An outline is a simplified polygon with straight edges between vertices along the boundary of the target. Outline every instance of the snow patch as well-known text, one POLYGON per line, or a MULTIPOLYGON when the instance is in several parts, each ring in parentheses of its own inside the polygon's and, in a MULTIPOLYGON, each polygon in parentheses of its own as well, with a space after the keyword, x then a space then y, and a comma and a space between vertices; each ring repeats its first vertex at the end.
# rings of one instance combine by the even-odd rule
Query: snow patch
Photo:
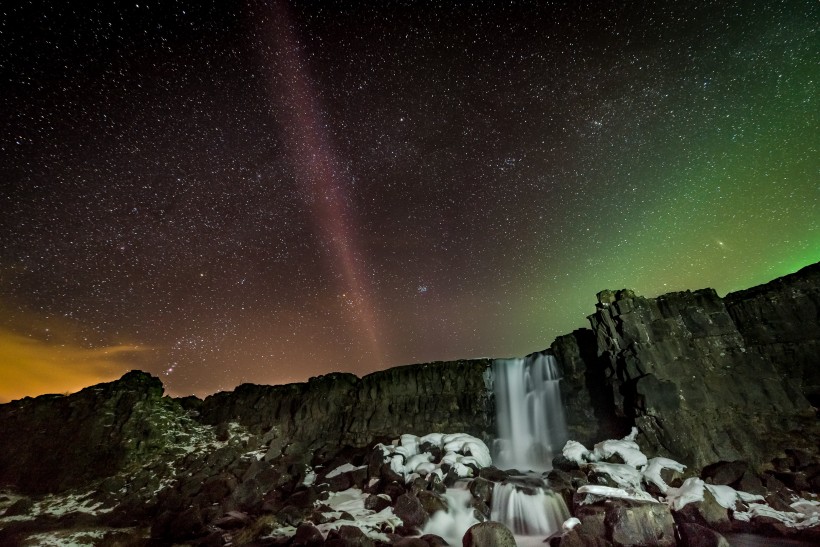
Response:
POLYGON ((440 478, 444 475, 440 467, 446 463, 461 477, 473 477, 473 467, 480 468, 492 465, 489 449, 482 441, 470 435, 462 433, 448 434, 432 433, 421 437, 408 434, 403 435, 389 445, 379 444, 374 448, 382 450, 385 463, 389 463, 392 470, 403 477, 409 484, 414 478, 437 474, 440 478), (430 452, 419 453, 420 446, 427 444, 440 448, 444 454, 439 463, 433 462, 434 458, 430 452))
POLYGON ((353 471, 366 468, 368 466, 360 466, 356 467, 349 463, 346 463, 330 471, 325 477, 325 478, 329 479, 350 471, 353 471))

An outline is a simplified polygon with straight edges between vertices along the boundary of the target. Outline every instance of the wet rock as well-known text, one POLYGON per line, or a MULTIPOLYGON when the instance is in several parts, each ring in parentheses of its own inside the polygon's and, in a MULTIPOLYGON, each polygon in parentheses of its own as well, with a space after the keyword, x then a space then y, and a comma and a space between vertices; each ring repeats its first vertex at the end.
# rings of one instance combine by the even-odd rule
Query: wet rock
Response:
POLYGON ((552 547, 611 547, 613 544, 604 537, 586 535, 576 530, 572 530, 558 538, 551 540, 549 545, 552 547))
POLYGON ((553 458, 552 463, 553 469, 568 472, 579 469, 579 465, 574 461, 570 460, 561 454, 553 458))
POLYGON ((574 530, 582 535, 590 537, 606 537, 607 531, 605 522, 606 512, 606 508, 601 505, 579 505, 573 513, 581 522, 574 530))
POLYGON ((299 525, 293 538, 292 545, 296 546, 313 547, 318 547, 324 545, 324 538, 321 532, 314 526, 308 523, 304 523, 299 525))
POLYGON ((374 541, 368 538, 361 529, 355 526, 343 525, 337 530, 329 532, 324 546, 333 547, 374 547, 374 541))
POLYGON ((678 528, 680 535, 682 544, 688 547, 731 547, 728 541, 719 533, 706 527, 692 523, 683 523, 678 528))
POLYGON ((658 503, 622 502, 612 502, 606 506, 605 524, 607 529, 608 537, 616 547, 652 545, 658 547, 673 547, 677 545, 674 533, 674 520, 668 506, 658 503))
POLYGON ((444 539, 437 535, 433 534, 425 534, 420 537, 421 540, 425 541, 428 546, 433 547, 442 547, 448 545, 448 544, 444 539))
POLYGON ((479 470, 478 476, 483 479, 493 482, 502 482, 508 479, 508 472, 497 468, 493 466, 489 466, 479 470))
POLYGON ((428 514, 425 510, 420 500, 416 497, 410 494, 404 494, 399 496, 395 503, 394 512, 397 517, 401 518, 405 526, 413 528, 421 528, 428 519, 428 514))
POLYGON ((516 547, 515 537, 510 530, 500 523, 491 521, 476 524, 470 527, 465 534, 462 541, 464 547, 516 547))
POLYGON ((329 485, 330 491, 337 492, 349 489, 353 485, 353 481, 350 472, 341 473, 330 478, 325 480, 329 485))
POLYGON ((488 505, 491 499, 494 486, 494 483, 486 479, 479 477, 470 482, 469 489, 474 498, 483 502, 488 505))
POLYGON ((386 494, 378 495, 370 494, 365 500, 364 505, 366 509, 371 510, 375 512, 379 512, 384 509, 392 505, 392 501, 386 494))
POLYGON ((396 482, 392 482, 385 485, 383 493, 390 497, 393 503, 396 503, 400 496, 402 496, 406 491, 404 487, 400 483, 396 482))
POLYGON ((443 499, 431 492, 427 491, 418 492, 417 497, 427 515, 431 516, 438 511, 447 511, 447 506, 443 499))
POLYGON ((406 538, 402 538, 392 543, 393 546, 402 547, 429 547, 429 543, 420 538, 412 538, 408 537, 406 538))

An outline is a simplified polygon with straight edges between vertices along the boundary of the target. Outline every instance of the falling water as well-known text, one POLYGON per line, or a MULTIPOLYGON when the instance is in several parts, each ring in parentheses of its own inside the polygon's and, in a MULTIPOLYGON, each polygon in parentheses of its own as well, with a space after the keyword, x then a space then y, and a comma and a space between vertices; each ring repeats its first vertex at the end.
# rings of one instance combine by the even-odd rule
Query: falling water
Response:
POLYGON ((447 505, 447 511, 439 511, 434 514, 425 526, 422 533, 438 535, 446 540, 452 545, 457 545, 461 544, 463 536, 472 525, 478 523, 472 505, 472 496, 468 488, 469 482, 458 482, 454 487, 448 489, 443 496, 447 505))
POLYGON ((495 460, 500 467, 539 470, 550 470, 553 455, 567 441, 567 431, 559 384, 560 374, 554 357, 544 352, 538 352, 523 358, 498 359, 493 362, 494 389, 496 400, 499 438, 495 447, 495 460))
POLYGON ((516 535, 548 537, 560 531, 562 524, 569 516, 569 512, 563 499, 552 491, 539 487, 521 487, 512 483, 505 483, 495 485, 492 496, 491 519, 503 523, 516 535))

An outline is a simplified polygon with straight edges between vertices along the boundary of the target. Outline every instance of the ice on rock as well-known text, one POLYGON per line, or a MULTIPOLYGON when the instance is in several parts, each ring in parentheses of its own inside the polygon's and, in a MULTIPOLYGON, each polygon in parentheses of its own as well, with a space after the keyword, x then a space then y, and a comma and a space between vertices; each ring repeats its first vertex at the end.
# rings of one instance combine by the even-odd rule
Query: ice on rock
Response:
POLYGON ((630 465, 636 468, 641 468, 647 465, 647 458, 641 451, 635 440, 638 432, 637 428, 633 427, 631 433, 622 439, 618 440, 606 440, 595 445, 593 452, 596 460, 604 460, 616 454, 622 458, 626 464, 630 465))
POLYGON ((782 522, 785 526, 796 529, 805 529, 814 527, 820 525, 820 502, 800 499, 790 505, 796 512, 778 511, 765 504, 751 503, 748 510, 744 512, 736 511, 733 515, 735 519, 748 522, 752 517, 759 516, 772 518, 782 522))
POLYGON ((700 478, 693 477, 685 480, 679 488, 668 487, 666 493, 666 502, 673 510, 677 511, 681 510, 684 506, 690 503, 699 502, 704 500, 704 483, 700 478))
POLYGON ((581 465, 587 462, 590 453, 579 441, 569 440, 565 445, 562 451, 565 458, 576 463, 576 464, 581 465))
POLYGON ((763 496, 756 495, 741 491, 736 490, 730 486, 705 484, 705 486, 715 498, 718 504, 725 508, 734 510, 738 501, 746 503, 757 501, 764 501, 763 496))
POLYGON ((641 489, 642 473, 633 467, 627 464, 614 464, 602 462, 598 463, 587 464, 593 471, 606 474, 615 481, 618 486, 635 489, 641 489))
POLYGON ((473 476, 473 467, 480 468, 492 465, 489 449, 482 441, 470 435, 462 433, 450 434, 432 433, 421 437, 405 434, 389 445, 376 445, 382 452, 385 462, 389 462, 392 470, 403 476, 407 483, 417 477, 435 474, 441 479, 443 475, 440 466, 447 463, 461 477, 473 476), (440 462, 435 463, 432 454, 428 452, 419 454, 420 447, 427 444, 439 447, 445 453, 440 462))
POLYGON ((647 458, 641 451, 635 440, 638 430, 633 427, 630 434, 619 440, 606 440, 596 444, 592 452, 586 449, 581 443, 571 440, 566 443, 562 451, 564 457, 580 465, 590 462, 594 462, 607 459, 616 454, 627 464, 635 468, 641 468, 647 465, 647 458))
POLYGON ((367 466, 360 466, 356 467, 349 463, 345 463, 329 472, 325 477, 329 479, 347 472, 362 469, 367 466))
POLYGON ((651 495, 644 491, 639 489, 633 489, 615 488, 599 485, 585 485, 578 488, 578 493, 587 494, 587 498, 580 503, 585 504, 590 504, 608 498, 615 498, 641 501, 658 502, 651 495))
POLYGON ((582 523, 577 517, 571 517, 565 521, 562 525, 562 529, 565 533, 570 531, 582 523))
POLYGON ((674 460, 661 457, 649 459, 646 467, 643 471, 643 477, 644 481, 650 484, 654 484, 662 493, 667 494, 669 487, 663 479, 660 472, 665 469, 671 469, 678 472, 683 472, 687 467, 674 460))

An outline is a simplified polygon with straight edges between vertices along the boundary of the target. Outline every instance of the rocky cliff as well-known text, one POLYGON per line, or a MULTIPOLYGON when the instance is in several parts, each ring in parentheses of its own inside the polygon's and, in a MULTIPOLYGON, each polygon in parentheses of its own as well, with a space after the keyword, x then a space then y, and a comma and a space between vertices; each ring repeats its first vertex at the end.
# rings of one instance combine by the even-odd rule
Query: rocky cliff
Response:
POLYGON ((728 294, 724 299, 726 308, 743 340, 747 351, 759 354, 762 359, 772 364, 782 377, 797 385, 814 407, 820 408, 820 310, 820 263, 805 268, 795 273, 756 287, 728 294))
MULTIPOLYGON (((816 416, 807 398, 817 396, 818 344, 820 331, 817 264, 783 279, 721 299, 712 289, 672 293, 653 298, 643 298, 628 290, 599 292, 596 312, 589 318, 596 343, 593 357, 589 334, 575 336, 576 340, 586 340, 586 357, 582 348, 565 356, 572 343, 557 339, 557 353, 568 371, 580 370, 582 360, 588 375, 598 375, 586 391, 604 393, 606 385, 611 390, 612 406, 609 413, 638 425, 643 443, 651 452, 666 454, 696 467, 720 460, 745 460, 759 465, 782 450, 783 443, 796 438, 793 432, 815 430, 816 416)), ((598 405, 606 405, 608 395, 597 395, 598 405)), ((599 408, 598 416, 607 416, 607 408, 599 408)))
MULTIPOLYGON (((31 544, 42 530, 73 530, 89 523, 107 528, 105 544, 116 544, 117 537, 145 536, 145 526, 151 526, 149 545, 189 542, 218 546, 227 537, 236 544, 265 535, 263 531, 327 518, 313 513, 330 494, 356 485, 367 491, 371 512, 387 504, 406 515, 406 529, 393 527, 397 535, 414 533, 411 524, 441 506, 441 485, 405 483, 372 446, 405 433, 464 432, 489 442, 494 433, 493 360, 480 359, 398 367, 359 378, 349 374, 328 374, 303 383, 278 386, 245 385, 204 399, 164 397, 161 381, 137 370, 114 382, 93 386, 72 395, 28 398, 0 406, 0 545, 31 544), (342 464, 349 470, 333 476, 329 471, 342 464)), ((787 486, 797 493, 820 489, 817 406, 820 332, 820 264, 790 276, 721 298, 710 289, 644 298, 629 290, 601 291, 589 328, 556 338, 550 349, 563 369, 562 392, 571 437, 589 446, 605 438, 619 438, 634 425, 640 430, 637 439, 647 453, 672 457, 689 465, 689 474, 714 461, 733 462, 720 469, 738 471, 726 483, 771 493, 787 486)), ((502 479, 504 474, 489 468, 475 484, 502 479)), ((581 476, 565 480, 575 488, 581 476)))
POLYGON ((351 374, 331 374, 312 379, 308 382, 278 386, 242 385, 232 392, 219 393, 206 398, 199 409, 203 423, 214 425, 233 420, 256 433, 268 433, 273 439, 273 450, 281 450, 285 455, 349 445, 364 446, 374 440, 393 436, 397 432, 421 435, 433 431, 463 431, 487 440, 493 433, 494 415, 488 372, 490 361, 485 359, 434 363, 397 367, 374 373, 360 379, 351 374))

